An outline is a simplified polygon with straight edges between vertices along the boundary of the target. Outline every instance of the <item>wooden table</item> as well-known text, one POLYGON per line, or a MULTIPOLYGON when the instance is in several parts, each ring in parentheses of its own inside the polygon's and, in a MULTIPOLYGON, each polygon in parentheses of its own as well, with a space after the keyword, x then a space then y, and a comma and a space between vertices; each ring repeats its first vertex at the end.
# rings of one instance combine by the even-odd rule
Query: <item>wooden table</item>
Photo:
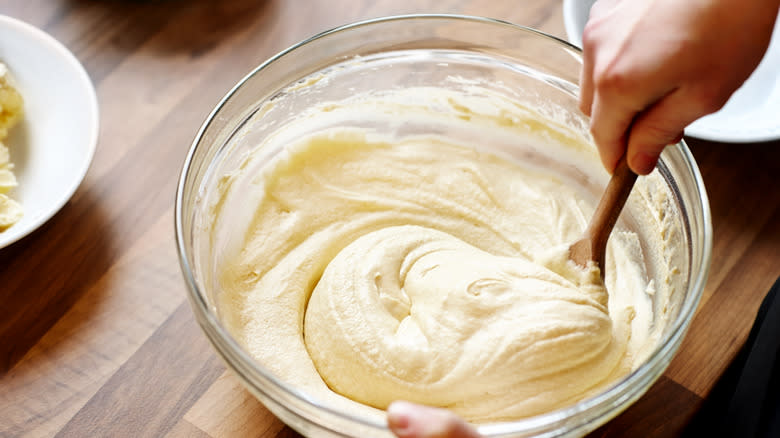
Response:
MULTIPOLYGON (((560 0, 453 1, 345 0, 166 0, 0 0, 0 12, 26 21, 46 30, 70 48, 86 67, 98 91, 102 125, 96 156, 84 183, 60 213, 28 237, 0 252, 0 436, 103 436, 262 437, 297 436, 245 391, 217 357, 193 319, 178 265, 173 235, 173 198, 179 170, 197 128, 224 93, 246 73, 272 54, 316 32, 360 19, 400 13, 445 12, 491 16, 535 27, 564 38, 560 0)), ((666 373, 640 402, 597 432, 599 436, 675 436, 688 421, 744 341, 762 297, 780 273, 780 142, 737 146, 690 140, 710 195, 715 235, 711 275, 700 308, 681 350, 666 373)))

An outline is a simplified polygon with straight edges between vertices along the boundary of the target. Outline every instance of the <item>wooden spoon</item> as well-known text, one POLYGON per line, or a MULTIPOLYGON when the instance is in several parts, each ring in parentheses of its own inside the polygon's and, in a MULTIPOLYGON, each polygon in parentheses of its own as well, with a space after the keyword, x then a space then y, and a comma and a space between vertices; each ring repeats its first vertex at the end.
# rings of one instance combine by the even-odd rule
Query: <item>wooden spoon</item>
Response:
POLYGON ((601 272, 602 279, 604 275, 604 264, 607 241, 638 176, 630 169, 624 156, 619 162, 601 198, 594 214, 582 238, 572 244, 569 248, 569 258, 579 265, 585 267, 591 260, 597 264, 601 272))

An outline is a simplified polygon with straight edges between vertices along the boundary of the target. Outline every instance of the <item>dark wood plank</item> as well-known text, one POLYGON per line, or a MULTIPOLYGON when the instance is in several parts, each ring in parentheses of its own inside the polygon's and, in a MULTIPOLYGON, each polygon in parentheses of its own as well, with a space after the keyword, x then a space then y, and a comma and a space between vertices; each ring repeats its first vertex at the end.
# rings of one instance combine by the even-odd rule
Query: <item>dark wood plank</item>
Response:
POLYGON ((195 426, 185 420, 179 420, 176 424, 165 436, 168 438, 211 438, 211 436, 195 426))
POLYGON ((701 396, 706 396, 744 344, 760 304, 774 282, 780 275, 780 207, 775 207, 773 215, 768 218, 763 227, 759 229, 753 241, 743 253, 738 264, 735 264, 712 294, 711 298, 700 308, 678 353, 665 374, 701 396))
POLYGON ((13 430, 23 431, 32 436, 50 436, 60 429, 118 369, 186 299, 180 273, 166 268, 167 264, 177 259, 173 239, 164 237, 170 233, 171 220, 168 212, 144 232, 144 237, 138 239, 94 285, 90 287, 25 356, 22 360, 0 379, 0 436, 18 436, 13 430))
POLYGON ((226 372, 215 381, 184 416, 184 418, 213 437, 273 437, 284 427, 283 423, 279 420, 262 404, 250 393, 244 388, 238 378, 231 372, 226 372))
POLYGON ((0 301, 4 302, 0 309, 0 348, 0 376, 6 373, 86 291, 96 283, 118 257, 118 249, 115 235, 110 232, 108 213, 90 189, 81 190, 79 199, 70 202, 53 219, 26 238, 0 252, 0 301), (81 229, 90 230, 89 233, 62 233, 57 229, 68 230, 81 229))
POLYGON ((286 426, 274 437, 277 438, 301 438, 302 436, 294 430, 287 426, 286 426))
POLYGON ((590 434, 589 438, 636 437, 651 438, 665 438, 678 436, 687 424, 697 407, 701 405, 702 399, 692 392, 670 379, 662 376, 648 391, 640 400, 614 419, 590 434))
MULTIPOLYGON (((747 249, 757 237, 780 202, 780 186, 776 176, 780 174, 780 141, 740 145, 713 142, 687 138, 688 143, 699 165, 709 198, 713 221, 713 255, 708 288, 705 292, 704 303, 708 300, 711 294, 730 273, 734 266, 740 264, 747 249)), ((780 265, 778 265, 775 273, 780 273, 780 265)))
POLYGON ((172 430, 175 425, 224 370, 224 366, 212 350, 193 318, 189 303, 183 303, 176 311, 155 333, 106 383, 56 436, 61 437, 109 436, 116 437, 161 437, 172 430))

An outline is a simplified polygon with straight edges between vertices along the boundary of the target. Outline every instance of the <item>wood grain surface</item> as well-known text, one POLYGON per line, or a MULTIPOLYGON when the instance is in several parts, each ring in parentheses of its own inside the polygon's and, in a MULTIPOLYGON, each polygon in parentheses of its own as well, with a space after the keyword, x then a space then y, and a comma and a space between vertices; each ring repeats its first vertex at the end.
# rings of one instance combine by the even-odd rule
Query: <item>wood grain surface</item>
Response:
MULTIPOLYGON (((442 12, 489 16, 531 26, 564 38, 560 0, 425 1, 415 0, 156 0, 0 0, 0 12, 41 27, 66 45, 83 62, 97 89, 101 114, 101 130, 96 156, 83 184, 61 212, 29 236, 0 252, 0 437, 163 437, 297 437, 242 388, 211 348, 192 317, 178 264, 173 235, 173 201, 178 174, 195 132, 222 95, 252 68, 285 47, 325 29, 361 19, 401 13, 442 12)), ((688 139, 709 191, 715 233, 711 275, 698 312, 677 357, 664 375, 639 402, 599 430, 593 436, 678 436, 745 340, 762 297, 780 273, 780 143, 729 145, 688 139)))

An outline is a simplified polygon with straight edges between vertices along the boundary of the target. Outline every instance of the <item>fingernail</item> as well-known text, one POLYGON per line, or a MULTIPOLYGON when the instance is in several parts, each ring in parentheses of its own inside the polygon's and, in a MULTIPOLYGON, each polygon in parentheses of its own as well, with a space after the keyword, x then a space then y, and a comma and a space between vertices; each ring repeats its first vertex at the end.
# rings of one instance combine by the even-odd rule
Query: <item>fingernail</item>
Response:
POLYGON ((657 160, 657 158, 651 156, 643 152, 636 152, 630 160, 629 164, 632 170, 638 174, 645 175, 651 172, 655 167, 657 160))
POLYGON ((395 434, 401 438, 410 438, 413 436, 409 427, 410 425, 410 418, 414 413, 414 406, 406 402, 399 401, 391 403, 387 410, 387 415, 388 425, 395 434))

